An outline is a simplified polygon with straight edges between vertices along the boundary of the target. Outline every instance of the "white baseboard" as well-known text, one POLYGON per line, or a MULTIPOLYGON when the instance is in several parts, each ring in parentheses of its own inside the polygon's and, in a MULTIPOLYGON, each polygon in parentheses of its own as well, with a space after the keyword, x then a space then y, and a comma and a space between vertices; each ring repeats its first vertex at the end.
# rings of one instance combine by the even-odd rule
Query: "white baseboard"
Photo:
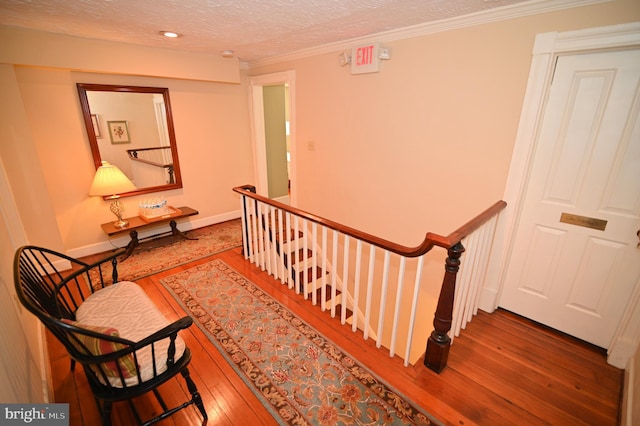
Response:
POLYGON ((491 313, 495 311, 497 307, 497 291, 494 289, 482 288, 480 294, 478 304, 478 308, 488 313, 491 313))
MULTIPOLYGON (((128 234, 123 234, 123 236, 117 237, 98 243, 75 248, 68 250, 67 253, 70 257, 78 258, 108 251, 121 247, 125 247, 129 242, 130 238, 128 234)), ((223 222, 241 217, 241 212, 238 210, 213 216, 203 217, 193 216, 187 221, 180 222, 178 227, 182 231, 187 231, 223 222)), ((154 235, 163 231, 158 228, 164 224, 164 228, 168 228, 168 224, 164 223, 145 231, 139 231, 138 239, 154 235)))

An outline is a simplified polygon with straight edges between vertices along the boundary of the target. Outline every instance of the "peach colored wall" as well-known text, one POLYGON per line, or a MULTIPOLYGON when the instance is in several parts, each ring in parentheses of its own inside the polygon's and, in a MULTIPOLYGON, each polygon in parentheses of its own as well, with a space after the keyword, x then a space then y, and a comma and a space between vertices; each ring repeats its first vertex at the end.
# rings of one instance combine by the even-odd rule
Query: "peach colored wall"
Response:
MULTIPOLYGON (((106 202, 99 197, 89 197, 87 193, 95 171, 81 114, 76 86, 78 82, 168 87, 172 107, 183 185, 183 189, 164 192, 171 206, 187 205, 200 210, 200 215, 194 219, 212 217, 240 209, 238 201, 231 190, 233 186, 253 181, 253 173, 249 138, 247 104, 244 86, 240 85, 151 78, 77 73, 60 70, 47 70, 31 68, 19 68, 16 73, 43 171, 65 247, 69 250, 91 245, 106 239, 98 225, 113 219, 106 202)), ((123 198, 128 215, 137 215, 137 203, 149 195, 123 198)))
POLYGON ((15 249, 29 242, 61 250, 63 246, 50 201, 33 143, 13 67, 0 63, 0 85, 2 92, 0 99, 0 269, 0 321, 3 325, 0 339, 3 352, 0 370, 0 380, 3 384, 0 393, 0 400, 4 402, 46 402, 46 396, 43 392, 43 380, 46 376, 46 354, 43 347, 43 328, 38 319, 20 307, 13 285, 13 260, 15 249), (20 222, 29 223, 30 227, 23 227, 20 222))
MULTIPOLYGON (((17 85, 17 80, 13 66, 0 64, 0 87, 2 87, 2 96, 0 96, 0 154, 20 218, 25 225, 24 230, 29 243, 41 245, 57 250, 64 248, 61 236, 58 230, 55 214, 51 202, 51 198, 46 186, 46 178, 41 169, 34 143, 33 135, 30 130, 30 123, 24 113, 24 103, 17 85)), ((3 204, 10 200, 1 200, 3 204)))
POLYGON ((339 67, 339 51, 252 69, 250 74, 257 75, 293 69, 296 73, 297 176, 293 177, 299 207, 406 245, 417 245, 426 231, 447 234, 503 196, 531 61, 532 47, 536 33, 560 31, 630 22, 640 19, 640 3, 633 0, 620 0, 601 4, 509 20, 385 43, 392 51, 392 60, 383 62, 381 73, 351 76, 349 67, 339 67), (314 142, 315 150, 308 150, 308 142, 314 142))
MULTIPOLYGON (((239 63, 237 58, 222 58, 216 55, 180 51, 175 49, 163 49, 137 46, 128 44, 21 29, 0 25, 0 62, 41 67, 51 67, 70 70, 116 74, 132 75, 239 83, 240 81, 239 63)), ((171 39, 167 45, 172 47, 171 39)))

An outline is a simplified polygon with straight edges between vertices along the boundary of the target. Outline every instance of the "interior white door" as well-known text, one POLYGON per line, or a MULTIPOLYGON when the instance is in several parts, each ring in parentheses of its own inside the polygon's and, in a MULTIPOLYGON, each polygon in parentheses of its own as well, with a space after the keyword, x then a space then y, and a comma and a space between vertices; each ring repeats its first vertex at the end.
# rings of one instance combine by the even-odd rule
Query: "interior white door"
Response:
POLYGON ((538 136, 533 160, 499 304, 502 307, 602 347, 608 347, 633 290, 640 282, 640 252, 637 233, 640 224, 640 50, 613 51, 559 56, 538 136))

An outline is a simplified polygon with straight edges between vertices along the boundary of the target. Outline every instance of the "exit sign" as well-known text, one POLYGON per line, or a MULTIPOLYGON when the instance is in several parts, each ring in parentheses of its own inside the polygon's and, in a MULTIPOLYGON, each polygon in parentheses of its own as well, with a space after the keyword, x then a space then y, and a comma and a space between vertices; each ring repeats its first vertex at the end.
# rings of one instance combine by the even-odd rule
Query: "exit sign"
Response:
POLYGON ((380 43, 371 43, 369 44, 352 48, 351 65, 351 73, 356 74, 371 73, 380 71, 380 62, 379 55, 380 43))

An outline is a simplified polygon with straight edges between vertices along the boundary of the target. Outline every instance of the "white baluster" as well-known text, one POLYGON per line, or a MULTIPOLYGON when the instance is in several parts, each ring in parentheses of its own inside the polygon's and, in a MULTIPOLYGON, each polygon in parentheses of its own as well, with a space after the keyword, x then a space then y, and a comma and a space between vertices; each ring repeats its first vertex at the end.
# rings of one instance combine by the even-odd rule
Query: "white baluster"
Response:
POLYGON ((372 298, 373 288, 374 272, 375 262, 375 246, 370 244, 370 250, 369 263, 367 284, 366 291, 365 315, 364 322, 364 339, 367 340, 369 336, 370 320, 372 298))
POLYGON ((321 270, 322 268, 321 291, 321 310, 324 311, 326 310, 326 296, 327 274, 327 228, 324 226, 322 226, 322 248, 321 252, 322 258, 322 263, 321 270))
POLYGON ((386 308, 386 303, 388 288, 389 269, 390 259, 390 253, 387 249, 385 252, 383 270, 383 274, 381 292, 380 302, 376 344, 377 348, 381 347, 382 341, 381 343, 383 332, 384 320, 386 308))
POLYGON ((248 201, 246 196, 242 195, 240 200, 241 206, 241 226, 243 241, 243 255, 245 260, 249 259, 249 240, 247 236, 248 234, 247 226, 246 226, 248 218, 247 209, 247 205, 248 201))
POLYGON ((356 252, 355 279, 353 301, 354 299, 353 308, 353 315, 352 330, 354 333, 357 329, 358 315, 359 309, 359 296, 360 280, 361 268, 362 240, 357 239, 356 252))
POLYGON ((257 252, 259 257, 258 261, 258 265, 261 270, 265 271, 265 260, 264 245, 263 212, 263 204, 257 201, 257 216, 256 220, 257 228, 258 251, 257 252))
POLYGON ((277 221, 278 237, 274 246, 276 249, 277 259, 279 259, 277 265, 279 269, 279 274, 281 283, 284 284, 288 281, 287 280, 285 273, 284 255, 286 244, 284 237, 284 233, 283 214, 283 210, 277 208, 277 221), (277 252, 279 248, 279 254, 277 252))
POLYGON ((294 231, 292 227, 291 220, 291 213, 287 212, 286 215, 286 244, 283 244, 283 249, 282 257, 287 259, 287 275, 286 280, 288 283, 288 288, 291 289, 293 288, 295 280, 292 278, 294 273, 293 265, 295 253, 295 242, 293 239, 293 235, 294 231))
POLYGON ((300 253, 299 224, 299 216, 294 216, 294 230, 295 252, 293 258, 291 261, 292 265, 295 260, 294 279, 296 288, 295 291, 298 295, 302 289, 302 282, 300 282, 302 275, 300 272, 300 266, 302 261, 300 253))
POLYGON ((459 332, 461 325, 462 318, 464 317, 464 311, 470 284, 470 275, 475 257, 475 248, 473 235, 469 235, 462 243, 466 250, 460 258, 461 265, 456 277, 456 283, 454 299, 454 304, 452 312, 452 324, 449 333, 449 337, 453 340, 454 336, 459 336, 459 332))
POLYGON ((338 245, 338 237, 339 235, 337 231, 333 230, 332 233, 333 248, 332 255, 332 260, 331 283, 331 317, 335 319, 336 311, 337 284, 338 275, 335 269, 337 267, 338 245))
POLYGON ((346 322, 347 301, 348 287, 348 274, 350 253, 349 252, 350 238, 347 234, 344 237, 344 255, 342 277, 342 283, 343 287, 341 295, 341 323, 343 326, 346 322))
POLYGON ((303 239, 303 250, 302 259, 299 263, 302 271, 298 274, 302 276, 301 284, 303 295, 305 300, 308 299, 308 278, 309 278, 307 261, 308 257, 308 245, 309 235, 308 228, 306 219, 302 219, 303 239))
POLYGON ((312 305, 317 305, 317 259, 318 255, 317 230, 317 223, 313 221, 312 226, 312 242, 311 246, 312 250, 312 261, 311 272, 309 277, 309 281, 311 285, 312 293, 312 305))
POLYGON ((404 365, 407 366, 409 362, 410 351, 412 344, 412 338, 414 330, 415 324, 415 319, 416 315, 420 284, 421 277, 422 273, 423 263, 425 255, 423 255, 418 258, 418 264, 415 281, 414 288, 411 311, 410 318, 410 323, 408 329, 407 338, 407 342, 404 360, 404 365))
POLYGON ((406 263, 406 257, 402 256, 400 258, 400 263, 398 275, 398 281, 397 288, 396 301, 394 311, 394 316, 392 328, 392 335, 390 347, 390 356, 394 356, 395 352, 395 348, 397 339, 397 334, 399 326, 399 317, 401 309, 401 305, 404 282, 404 278, 406 263))
POLYGON ((258 265, 258 249, 257 218, 257 203, 255 200, 251 200, 250 206, 251 212, 250 240, 251 244, 251 259, 253 264, 258 265))
POLYGON ((264 218, 263 222, 264 240, 265 264, 268 275, 273 275, 272 266, 272 249, 273 245, 272 236, 272 226, 271 222, 273 217, 273 207, 265 203, 264 208, 264 218))

